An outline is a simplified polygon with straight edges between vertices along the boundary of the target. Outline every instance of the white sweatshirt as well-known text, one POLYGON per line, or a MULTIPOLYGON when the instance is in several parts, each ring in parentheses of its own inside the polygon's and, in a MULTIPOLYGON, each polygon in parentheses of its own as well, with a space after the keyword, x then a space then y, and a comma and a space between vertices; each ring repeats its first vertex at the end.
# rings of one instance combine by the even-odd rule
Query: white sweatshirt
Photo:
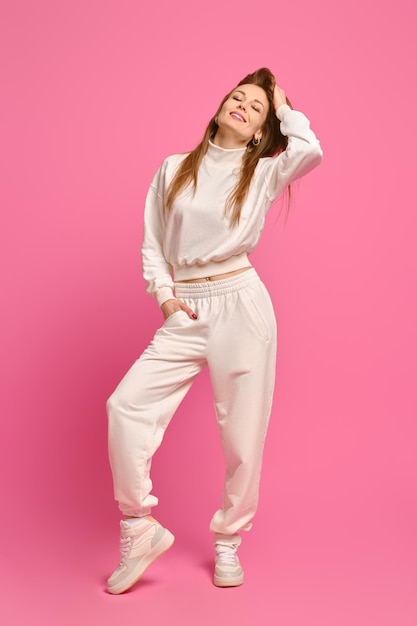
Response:
POLYGON ((188 187, 175 198, 171 211, 166 210, 164 200, 170 183, 178 167, 187 154, 178 154, 167 157, 157 171, 150 186, 145 205, 144 226, 144 236, 142 250, 144 278, 147 282, 147 291, 155 296, 159 305, 174 296, 174 280, 183 280, 212 276, 233 271, 250 265, 247 256, 257 245, 264 225, 265 217, 272 203, 289 183, 304 175, 321 162, 322 154, 319 142, 310 127, 309 120, 300 112, 292 110, 288 105, 284 104, 277 109, 281 132, 288 137, 288 145, 285 151, 276 157, 261 158, 256 167, 247 197, 243 205, 238 226, 230 226, 230 217, 225 211, 225 204, 239 177, 242 159, 246 149, 225 149, 210 143, 199 170, 197 188, 188 187))

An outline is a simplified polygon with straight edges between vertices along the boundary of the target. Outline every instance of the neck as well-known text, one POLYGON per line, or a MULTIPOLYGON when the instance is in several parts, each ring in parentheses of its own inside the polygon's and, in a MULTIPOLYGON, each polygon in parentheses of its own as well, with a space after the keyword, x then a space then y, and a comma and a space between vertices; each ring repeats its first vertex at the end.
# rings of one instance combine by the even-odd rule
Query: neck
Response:
POLYGON ((246 140, 224 132, 222 129, 218 128, 216 133, 212 140, 213 144, 224 149, 237 149, 246 148, 247 144, 246 140))

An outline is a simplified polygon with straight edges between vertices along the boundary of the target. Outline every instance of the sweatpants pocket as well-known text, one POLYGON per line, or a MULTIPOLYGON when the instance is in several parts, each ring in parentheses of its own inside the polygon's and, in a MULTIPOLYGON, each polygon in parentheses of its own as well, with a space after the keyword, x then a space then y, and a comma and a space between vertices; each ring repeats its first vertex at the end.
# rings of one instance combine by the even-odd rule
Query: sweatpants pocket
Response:
POLYGON ((167 326, 171 324, 175 324, 177 320, 177 317, 181 318, 181 316, 186 316, 188 319, 188 315, 184 310, 180 309, 171 314, 164 322, 163 326, 167 326))
POLYGON ((267 319, 264 315, 262 305, 264 299, 264 295, 260 290, 260 289, 247 289, 242 296, 246 315, 252 324, 258 335, 267 341, 270 339, 271 335, 267 319))

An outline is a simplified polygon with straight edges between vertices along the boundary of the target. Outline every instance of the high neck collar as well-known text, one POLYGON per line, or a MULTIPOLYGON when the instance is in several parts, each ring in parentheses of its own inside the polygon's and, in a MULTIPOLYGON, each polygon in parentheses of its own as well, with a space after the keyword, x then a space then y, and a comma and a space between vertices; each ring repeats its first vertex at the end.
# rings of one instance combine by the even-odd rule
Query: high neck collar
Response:
POLYGON ((246 148, 226 149, 216 145, 210 140, 209 141, 208 148, 205 157, 206 161, 219 167, 240 166, 244 155, 246 151, 246 148))

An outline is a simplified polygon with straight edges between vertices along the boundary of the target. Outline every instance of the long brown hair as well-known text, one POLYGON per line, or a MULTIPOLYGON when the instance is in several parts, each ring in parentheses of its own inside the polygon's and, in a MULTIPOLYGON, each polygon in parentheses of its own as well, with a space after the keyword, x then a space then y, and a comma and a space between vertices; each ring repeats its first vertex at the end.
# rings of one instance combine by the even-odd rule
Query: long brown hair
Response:
MULTIPOLYGON (((246 84, 253 84, 259 86, 265 91, 269 104, 269 108, 265 122, 262 129, 262 140, 258 145, 254 145, 251 140, 247 145, 247 149, 243 159, 239 179, 226 204, 226 210, 230 215, 230 226, 238 225, 242 207, 249 191, 250 184, 257 164, 260 158, 274 156, 285 150, 289 139, 280 132, 280 123, 275 113, 273 98, 275 83, 275 77, 268 68, 261 68, 241 79, 236 87, 246 84)), ((225 101, 231 96, 232 90, 222 100, 215 114, 209 122, 202 140, 197 146, 182 162, 168 188, 166 204, 167 209, 171 210, 175 197, 191 183, 196 190, 199 167, 208 148, 209 140, 213 138, 217 131, 218 127, 216 119, 225 101)), ((288 98, 287 103, 291 106, 288 98)))

